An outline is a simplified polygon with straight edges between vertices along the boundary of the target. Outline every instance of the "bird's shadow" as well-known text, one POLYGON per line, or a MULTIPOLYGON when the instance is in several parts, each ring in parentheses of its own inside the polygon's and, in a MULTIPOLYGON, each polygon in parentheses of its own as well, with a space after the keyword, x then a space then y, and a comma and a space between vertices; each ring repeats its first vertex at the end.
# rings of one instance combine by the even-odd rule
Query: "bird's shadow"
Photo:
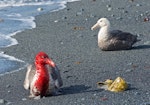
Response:
POLYGON ((92 92, 99 92, 103 91, 100 89, 90 90, 91 88, 91 86, 79 85, 73 85, 75 86, 64 87, 61 89, 62 93, 62 95, 75 94, 81 93, 92 92))
POLYGON ((149 49, 150 47, 150 45, 138 45, 140 46, 135 46, 134 45, 133 50, 140 49, 149 49))
MULTIPOLYGON (((97 92, 96 93, 104 91, 104 89, 92 89, 91 91, 91 86, 79 85, 75 85, 73 86, 65 87, 61 88, 60 92, 59 90, 60 94, 56 94, 52 96, 54 96, 65 95, 74 94, 87 93, 92 92, 93 93, 97 92)), ((130 84, 128 84, 128 89, 125 91, 138 90, 137 88, 133 87, 132 88, 130 84)), ((50 95, 46 97, 48 97, 53 95, 50 95)))

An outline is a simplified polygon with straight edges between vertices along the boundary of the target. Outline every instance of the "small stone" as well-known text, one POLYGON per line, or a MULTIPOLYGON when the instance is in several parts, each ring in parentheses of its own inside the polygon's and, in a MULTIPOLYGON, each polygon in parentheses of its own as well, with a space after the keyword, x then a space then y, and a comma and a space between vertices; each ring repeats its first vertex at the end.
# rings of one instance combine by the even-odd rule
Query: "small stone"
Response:
POLYGON ((62 19, 67 19, 67 17, 63 17, 62 19))
POLYGON ((81 98, 82 101, 86 100, 84 99, 86 98, 81 98))
POLYGON ((67 71, 63 71, 63 73, 66 73, 70 71, 65 70, 67 71))
POLYGON ((112 14, 111 17, 114 17, 116 15, 112 14))
POLYGON ((96 37, 98 35, 94 34, 93 37, 96 37))
POLYGON ((150 12, 148 11, 144 12, 147 14, 150 12))
POLYGON ((67 76, 66 78, 68 79, 72 77, 73 76, 67 76))
POLYGON ((136 95, 140 95, 140 93, 138 92, 133 93, 136 95))
POLYGON ((106 5, 107 8, 111 7, 111 5, 106 5))
POLYGON ((26 98, 22 98, 22 101, 26 101, 28 99, 26 98))
POLYGON ((12 91, 8 90, 8 94, 9 93, 12 91))
POLYGON ((141 4, 136 4, 137 7, 142 6, 141 4))
POLYGON ((57 20, 53 21, 56 23, 59 21, 57 20))
POLYGON ((132 61, 131 63, 126 64, 128 65, 133 65, 132 61))
POLYGON ((110 7, 109 6, 108 11, 111 11, 113 9, 110 7))
POLYGON ((82 11, 84 11, 83 7, 81 10, 82 11))
POLYGON ((141 14, 140 14, 141 17, 145 15, 141 14))
POLYGON ((87 17, 85 20, 88 21, 87 17))
POLYGON ((125 71, 127 72, 132 72, 133 70, 132 69, 128 69, 128 70, 125 71))
POLYGON ((36 10, 40 11, 43 11, 43 8, 39 8, 36 10))
POLYGON ((3 99, 0 99, 0 104, 3 104, 7 102, 3 99))
POLYGON ((71 9, 67 8, 67 12, 68 11, 71 9))
POLYGON ((144 18, 144 22, 146 22, 150 20, 149 18, 144 18))
POLYGON ((92 18, 96 17, 96 16, 91 14, 90 17, 92 18))
POLYGON ((68 67, 70 67, 70 65, 65 66, 68 67))
POLYGON ((117 17, 116 20, 121 20, 123 18, 121 17, 117 17))
POLYGON ((60 42, 60 44, 65 44, 62 42, 60 42))
POLYGON ((77 11, 76 16, 82 15, 82 12, 78 12, 77 11))
POLYGON ((95 94, 97 93, 93 94, 95 96, 98 94, 95 94))
POLYGON ((7 102, 7 104, 5 105, 12 105, 12 102, 7 102))
POLYGON ((150 41, 146 41, 145 43, 144 41, 144 45, 150 45, 150 41))
POLYGON ((6 84, 6 88, 9 88, 10 87, 9 83, 7 86, 6 84))
POLYGON ((128 13, 128 11, 124 10, 123 9, 123 13, 128 13))

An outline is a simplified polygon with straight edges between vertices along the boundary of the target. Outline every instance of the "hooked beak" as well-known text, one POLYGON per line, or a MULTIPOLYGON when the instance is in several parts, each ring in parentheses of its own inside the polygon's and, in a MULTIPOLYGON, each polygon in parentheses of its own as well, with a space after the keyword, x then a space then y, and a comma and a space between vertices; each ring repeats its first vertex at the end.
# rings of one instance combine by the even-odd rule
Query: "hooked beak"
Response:
POLYGON ((46 60, 47 64, 51 65, 50 66, 55 68, 57 66, 55 64, 51 59, 47 58, 46 60))
POLYGON ((94 30, 100 27, 98 23, 97 23, 91 27, 91 30, 94 30))

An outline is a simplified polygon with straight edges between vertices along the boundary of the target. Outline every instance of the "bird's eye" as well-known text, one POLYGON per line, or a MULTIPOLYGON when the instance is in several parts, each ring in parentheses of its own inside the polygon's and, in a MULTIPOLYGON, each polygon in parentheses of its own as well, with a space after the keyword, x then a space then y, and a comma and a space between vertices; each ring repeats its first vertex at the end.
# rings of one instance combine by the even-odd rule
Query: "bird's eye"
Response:
POLYGON ((47 57, 45 56, 41 56, 42 59, 43 57, 43 59, 47 57))

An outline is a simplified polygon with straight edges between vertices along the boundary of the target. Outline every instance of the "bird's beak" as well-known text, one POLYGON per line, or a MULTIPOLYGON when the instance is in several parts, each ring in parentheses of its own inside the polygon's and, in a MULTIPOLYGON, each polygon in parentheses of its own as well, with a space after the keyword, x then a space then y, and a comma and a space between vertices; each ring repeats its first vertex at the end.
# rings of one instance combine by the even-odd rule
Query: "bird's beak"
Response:
POLYGON ((47 64, 51 65, 50 66, 55 68, 56 66, 56 65, 52 60, 48 58, 49 59, 46 59, 47 64))
POLYGON ((91 30, 94 30, 100 27, 98 23, 97 23, 91 27, 91 30))

